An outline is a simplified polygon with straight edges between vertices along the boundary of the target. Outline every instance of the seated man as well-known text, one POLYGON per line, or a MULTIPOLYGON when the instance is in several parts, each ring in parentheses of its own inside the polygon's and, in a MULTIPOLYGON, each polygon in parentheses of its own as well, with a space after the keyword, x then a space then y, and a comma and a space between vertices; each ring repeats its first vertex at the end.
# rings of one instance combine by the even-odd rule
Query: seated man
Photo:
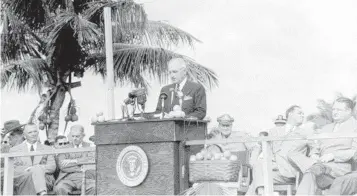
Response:
MULTIPOLYGON (((287 183, 291 183, 295 182, 295 178, 298 171, 288 160, 288 154, 293 151, 297 151, 302 153, 306 155, 310 144, 306 141, 302 141, 275 141, 272 143, 273 175, 274 184, 287 183)), ((285 125, 281 127, 276 127, 270 130, 270 136, 283 137, 300 137, 306 135, 306 131, 298 127, 303 123, 304 115, 302 109, 298 106, 294 105, 289 108, 286 112, 287 121, 285 125)), ((263 178, 263 161, 258 161, 265 155, 261 153, 261 149, 255 148, 254 152, 252 152, 250 163, 253 167, 253 181, 247 193, 248 194, 262 193, 264 191, 263 187, 264 183, 263 178)))
MULTIPOLYGON (((1 134, 2 139, 1 148, 1 153, 8 153, 10 149, 10 148, 22 143, 24 140, 22 127, 23 127, 18 120, 9 120, 11 121, 6 121, 4 124, 3 132, 1 134)), ((4 167, 4 159, 0 159, 1 165, 1 192, 2 194, 3 187, 4 167)))
MULTIPOLYGON (((56 149, 61 149, 66 148, 69 143, 66 136, 61 135, 57 135, 59 136, 56 136, 54 145, 52 147, 56 149)), ((54 174, 55 179, 57 179, 60 171, 59 167, 58 156, 60 154, 56 154, 55 157, 56 166, 56 170, 54 174)))
MULTIPOLYGON (((94 157, 92 153, 88 153, 84 152, 85 153, 72 153, 62 154, 58 155, 58 160, 60 169, 60 173, 56 181, 55 185, 54 190, 57 195, 67 195, 74 190, 81 190, 82 184, 82 175, 81 166, 87 163, 94 162, 94 157)), ((67 148, 76 148, 89 147, 89 144, 82 141, 85 135, 83 126, 79 125, 73 125, 70 130, 70 138, 72 138, 72 143, 67 148)), ((87 179, 86 190, 85 190, 87 195, 93 195, 95 192, 95 180, 91 179, 87 179)))
MULTIPOLYGON (((348 173, 344 176, 338 177, 334 180, 330 188, 324 192, 327 195, 353 195, 357 194, 357 139, 354 139, 353 146, 353 150, 352 148, 350 152, 349 150, 350 155, 352 152, 354 155, 352 159, 352 172, 348 173)), ((357 128, 356 131, 357 133, 357 128)))
MULTIPOLYGON (((357 193, 357 170, 355 170, 343 176, 339 177, 336 178, 329 189, 325 191, 325 195, 356 195, 357 193)), ((357 165, 357 152, 354 157, 355 164, 357 165)))
MULTIPOLYGON (((211 131, 208 136, 208 139, 219 140, 229 139, 236 138, 245 138, 250 136, 247 133, 238 131, 233 131, 233 126, 234 118, 227 114, 223 114, 225 115, 222 115, 217 118, 217 122, 219 123, 218 127, 214 127, 211 131)), ((208 149, 209 151, 209 148, 217 148, 214 146, 218 146, 221 150, 226 151, 245 151, 251 149, 254 145, 255 144, 245 143, 229 143, 225 144, 217 144, 209 146, 208 149)))
MULTIPOLYGON (((51 155, 46 156, 16 157, 14 159, 14 194, 21 195, 35 195, 37 194, 42 195, 46 194, 48 190, 52 189, 54 181, 53 174, 56 168, 54 157, 51 155)), ((36 124, 28 124, 24 126, 24 131, 23 133, 26 140, 22 143, 10 149, 10 152, 21 152, 25 153, 35 151, 44 151, 51 150, 52 148, 42 144, 37 141, 39 133, 36 124)))
MULTIPOLYGON (((249 136, 247 133, 239 131, 232 131, 233 126, 234 118, 227 114, 223 114, 217 118, 217 122, 219 123, 218 127, 213 128, 208 136, 208 139, 216 140, 235 139, 233 138, 239 139, 248 138, 249 136)), ((248 160, 245 155, 248 155, 250 150, 254 147, 254 143, 229 143, 225 144, 216 144, 210 145, 206 147, 207 151, 213 153, 220 152, 229 151, 238 156, 238 159, 244 164, 248 162, 248 160)), ((246 187, 241 187, 243 179, 238 179, 241 184, 239 184, 239 189, 237 186, 237 182, 231 182, 219 183, 220 186, 225 187, 227 191, 231 194, 237 194, 237 191, 245 192, 246 187)))
MULTIPOLYGON (((311 149, 310 155, 312 156, 308 157, 298 153, 291 153, 289 157, 290 161, 294 163, 304 174, 297 191, 297 195, 316 195, 321 189, 325 189, 330 186, 334 179, 344 175, 351 171, 351 167, 350 160, 354 154, 351 152, 353 139, 337 139, 333 140, 329 139, 330 140, 320 140, 318 147, 311 149)), ((353 103, 350 99, 341 97, 333 103, 332 115, 334 122, 323 127, 321 131, 322 134, 339 136, 344 133, 353 133, 357 128, 357 120, 352 117, 353 103)))
POLYGON ((159 98, 157 106, 156 113, 161 113, 162 109, 166 113, 173 111, 174 106, 177 105, 181 106, 181 110, 184 112, 186 117, 192 117, 201 120, 206 116, 206 97, 205 88, 201 84, 187 80, 187 66, 185 61, 181 58, 172 58, 168 63, 168 68, 170 77, 173 83, 169 85, 165 86, 161 89, 161 93, 165 92, 168 96, 164 103, 164 108, 162 108, 162 104, 159 98))

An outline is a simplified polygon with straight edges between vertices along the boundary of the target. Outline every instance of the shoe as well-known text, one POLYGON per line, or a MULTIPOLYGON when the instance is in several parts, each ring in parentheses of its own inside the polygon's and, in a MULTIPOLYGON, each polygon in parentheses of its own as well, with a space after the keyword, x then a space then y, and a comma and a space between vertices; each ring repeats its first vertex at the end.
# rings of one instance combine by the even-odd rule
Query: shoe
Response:
POLYGON ((47 196, 48 195, 46 191, 43 191, 37 195, 43 196, 47 196))
POLYGON ((315 164, 309 169, 311 173, 312 173, 316 176, 320 176, 324 174, 327 175, 331 173, 331 168, 327 166, 320 163, 317 163, 315 164))

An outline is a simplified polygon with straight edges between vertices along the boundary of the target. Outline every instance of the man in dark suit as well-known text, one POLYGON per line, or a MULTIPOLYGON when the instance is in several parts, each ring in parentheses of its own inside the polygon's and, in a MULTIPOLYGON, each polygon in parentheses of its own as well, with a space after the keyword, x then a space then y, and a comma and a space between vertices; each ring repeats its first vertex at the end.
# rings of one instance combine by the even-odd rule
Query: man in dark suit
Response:
MULTIPOLYGON (((89 163, 93 163, 95 158, 93 153, 89 153, 83 152, 85 153, 76 153, 58 154, 58 160, 60 171, 59 175, 55 183, 54 191, 58 195, 67 195, 74 190, 81 190, 82 184, 82 165, 89 163)), ((72 143, 67 148, 81 148, 90 147, 90 143, 83 142, 84 132, 84 128, 80 125, 73 125, 70 130, 69 138, 72 138, 72 143)), ((86 185, 86 195, 93 195, 95 192, 95 180, 91 179, 88 179, 86 185)))
MULTIPOLYGON (((168 63, 168 68, 170 77, 173 83, 163 87, 160 94, 165 92, 168 96, 164 103, 164 108, 163 110, 166 114, 173 110, 174 106, 177 105, 181 106, 181 110, 185 113, 185 117, 191 117, 197 119, 203 119, 206 115, 206 95, 204 87, 200 84, 195 82, 189 81, 187 78, 187 66, 185 61, 181 58, 172 58, 168 63)), ((159 98, 156 110, 156 113, 160 113, 162 110, 162 103, 160 98, 159 98)))

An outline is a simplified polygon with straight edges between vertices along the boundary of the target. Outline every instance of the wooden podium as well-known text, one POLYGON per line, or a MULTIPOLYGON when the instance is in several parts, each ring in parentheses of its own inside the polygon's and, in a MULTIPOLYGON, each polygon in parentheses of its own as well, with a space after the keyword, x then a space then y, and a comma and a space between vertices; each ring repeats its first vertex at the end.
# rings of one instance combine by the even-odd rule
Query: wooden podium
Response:
POLYGON ((97 173, 96 187, 97 195, 175 195, 187 189, 189 185, 188 178, 188 166, 189 156, 198 152, 204 146, 199 146, 185 147, 184 142, 186 140, 204 139, 207 131, 207 121, 189 121, 181 119, 166 119, 162 120, 128 121, 108 122, 95 124, 96 150, 96 163, 97 173), (147 164, 148 168, 145 176, 138 176, 144 174, 145 160, 141 159, 139 154, 135 151, 138 147, 142 149, 148 160, 147 164), (131 180, 129 176, 135 176, 137 171, 137 176, 142 177, 138 185, 127 185, 124 181, 131 180), (134 160, 132 165, 129 164, 130 160, 134 160), (134 151, 130 152, 133 146, 134 151))

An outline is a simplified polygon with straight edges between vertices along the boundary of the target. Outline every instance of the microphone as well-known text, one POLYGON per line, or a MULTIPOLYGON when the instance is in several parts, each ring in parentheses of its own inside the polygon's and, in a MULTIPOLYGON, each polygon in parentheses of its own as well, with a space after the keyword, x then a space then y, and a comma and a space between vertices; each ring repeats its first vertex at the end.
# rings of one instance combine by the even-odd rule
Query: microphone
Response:
POLYGON ((175 89, 174 88, 170 88, 169 90, 171 93, 171 100, 170 105, 171 103, 170 110, 171 111, 173 111, 173 105, 172 107, 174 95, 175 89))
POLYGON ((161 110, 161 114, 160 119, 163 119, 164 115, 164 101, 167 99, 168 95, 166 93, 162 92, 159 97, 160 97, 161 101, 161 105, 162 109, 161 110))

